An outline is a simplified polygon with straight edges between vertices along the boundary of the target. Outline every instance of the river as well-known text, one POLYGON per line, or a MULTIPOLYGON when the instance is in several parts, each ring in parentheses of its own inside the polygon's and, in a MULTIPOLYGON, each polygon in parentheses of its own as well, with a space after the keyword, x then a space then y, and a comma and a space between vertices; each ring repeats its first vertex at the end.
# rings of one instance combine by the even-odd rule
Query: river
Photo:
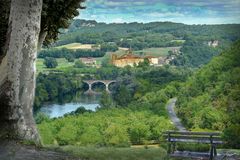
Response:
POLYGON ((100 99, 100 95, 91 95, 77 94, 71 102, 63 103, 56 102, 52 103, 47 103, 42 106, 39 112, 41 112, 47 115, 51 118, 55 118, 63 116, 64 114, 72 112, 76 110, 80 107, 84 107, 85 109, 95 111, 97 107, 100 107, 100 103, 99 105, 100 99))

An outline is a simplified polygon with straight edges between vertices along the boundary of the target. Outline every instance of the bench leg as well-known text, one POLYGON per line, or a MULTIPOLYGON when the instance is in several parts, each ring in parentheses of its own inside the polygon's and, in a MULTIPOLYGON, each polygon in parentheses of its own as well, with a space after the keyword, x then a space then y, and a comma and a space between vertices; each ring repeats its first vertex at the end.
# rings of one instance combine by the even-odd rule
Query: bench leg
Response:
POLYGON ((168 154, 171 154, 171 150, 172 144, 170 141, 168 144, 168 154))
POLYGON ((217 152, 215 144, 214 146, 214 151, 213 149, 214 155, 215 156, 217 156, 217 152))
POLYGON ((173 143, 173 148, 172 153, 174 153, 176 148, 176 143, 173 143))
POLYGON ((213 145, 211 145, 210 152, 209 160, 213 160, 214 154, 213 156, 214 152, 214 148, 213 145))

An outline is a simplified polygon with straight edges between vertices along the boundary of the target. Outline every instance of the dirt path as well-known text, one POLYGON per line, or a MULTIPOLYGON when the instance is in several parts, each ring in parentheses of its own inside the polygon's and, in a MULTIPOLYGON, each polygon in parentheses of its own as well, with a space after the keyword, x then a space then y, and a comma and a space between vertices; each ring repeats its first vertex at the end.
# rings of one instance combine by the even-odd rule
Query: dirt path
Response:
POLYGON ((177 100, 177 98, 172 98, 174 99, 170 99, 167 105, 167 110, 170 118, 172 122, 179 131, 186 131, 186 129, 182 124, 180 120, 177 116, 174 110, 175 104, 177 100))
POLYGON ((50 150, 38 148, 34 146, 29 146, 21 144, 14 142, 2 142, 1 140, 0 145, 0 160, 79 160, 81 159, 77 158, 71 156, 66 153, 50 150))

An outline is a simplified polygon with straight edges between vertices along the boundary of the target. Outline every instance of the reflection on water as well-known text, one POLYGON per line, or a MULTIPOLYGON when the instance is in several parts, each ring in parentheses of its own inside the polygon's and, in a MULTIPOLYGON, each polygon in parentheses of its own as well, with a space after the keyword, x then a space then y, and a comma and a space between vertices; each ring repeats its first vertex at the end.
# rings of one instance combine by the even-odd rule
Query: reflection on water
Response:
POLYGON ((72 102, 64 103, 64 102, 60 104, 58 103, 49 103, 42 106, 44 107, 41 107, 40 112, 42 112, 50 116, 50 118, 60 117, 67 113, 69 113, 76 110, 78 108, 82 106, 83 107, 86 109, 94 111, 98 107, 100 107, 99 100, 100 102, 100 96, 102 95, 89 95, 79 94, 79 93, 73 97, 72 102))

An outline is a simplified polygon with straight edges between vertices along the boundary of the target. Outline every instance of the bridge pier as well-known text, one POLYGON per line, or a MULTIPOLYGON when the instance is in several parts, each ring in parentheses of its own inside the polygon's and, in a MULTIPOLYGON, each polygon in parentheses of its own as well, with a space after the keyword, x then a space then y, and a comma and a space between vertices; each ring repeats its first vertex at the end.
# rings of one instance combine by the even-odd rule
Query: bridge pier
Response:
POLYGON ((111 90, 110 92, 109 87, 110 83, 106 83, 108 84, 105 84, 106 88, 106 92, 111 93, 111 90))

